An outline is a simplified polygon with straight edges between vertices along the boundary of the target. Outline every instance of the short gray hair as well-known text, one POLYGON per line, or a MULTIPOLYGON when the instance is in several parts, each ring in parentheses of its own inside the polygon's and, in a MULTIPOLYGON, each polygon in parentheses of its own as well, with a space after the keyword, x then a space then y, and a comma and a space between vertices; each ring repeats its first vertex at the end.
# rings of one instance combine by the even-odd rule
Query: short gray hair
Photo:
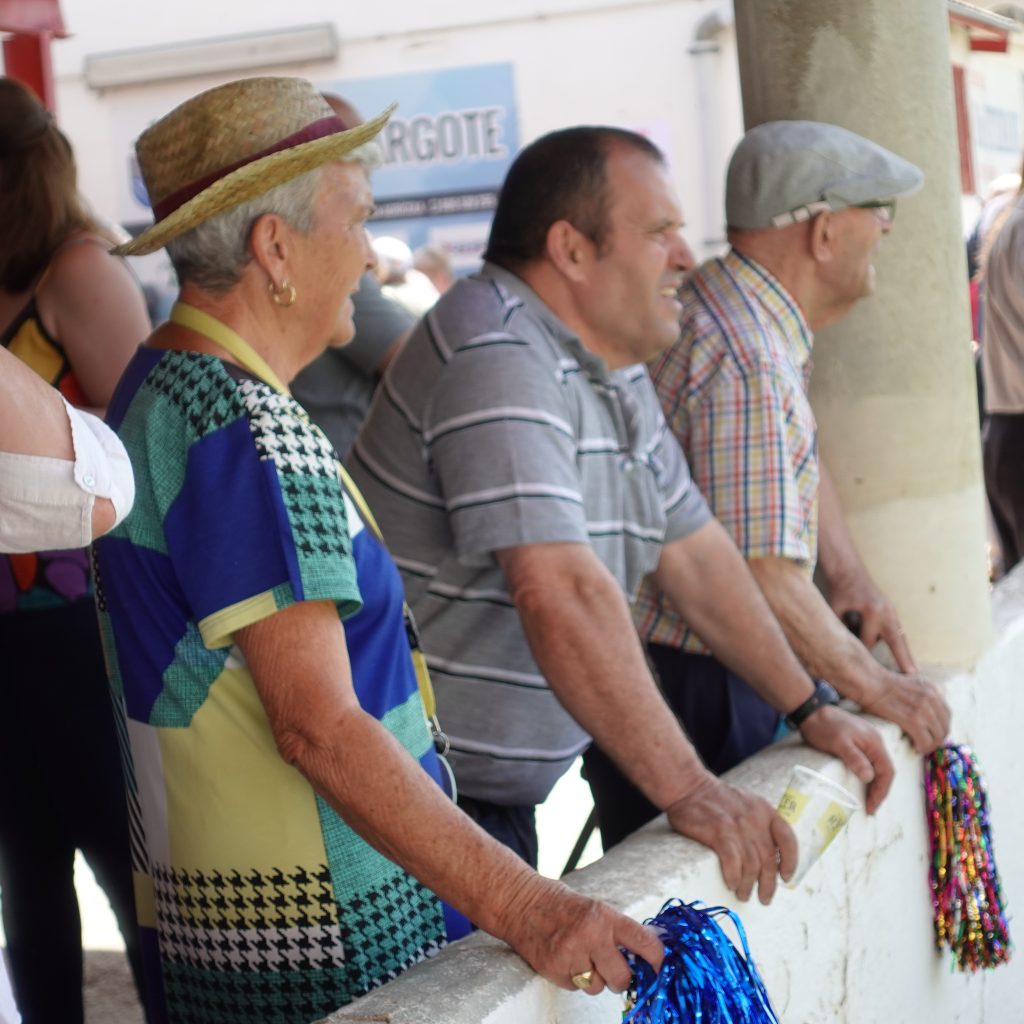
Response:
MULTIPOLYGON (((274 213, 300 233, 308 234, 314 226, 314 205, 323 170, 321 166, 280 185, 253 199, 220 213, 167 243, 166 248, 180 284, 188 282, 213 293, 223 293, 235 286, 252 258, 249 244, 252 227, 261 216, 274 213)), ((345 162, 357 162, 368 172, 381 163, 380 149, 374 140, 345 155, 345 162)))

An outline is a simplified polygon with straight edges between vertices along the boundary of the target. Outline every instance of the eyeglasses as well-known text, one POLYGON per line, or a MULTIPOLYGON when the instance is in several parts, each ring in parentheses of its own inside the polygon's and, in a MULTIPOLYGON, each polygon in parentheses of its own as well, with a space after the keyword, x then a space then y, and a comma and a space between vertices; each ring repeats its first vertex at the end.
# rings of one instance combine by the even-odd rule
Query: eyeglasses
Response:
POLYGON ((894 222, 895 215, 896 201, 892 198, 891 200, 867 202, 859 204, 855 204, 855 208, 871 210, 881 223, 886 226, 890 226, 894 222))

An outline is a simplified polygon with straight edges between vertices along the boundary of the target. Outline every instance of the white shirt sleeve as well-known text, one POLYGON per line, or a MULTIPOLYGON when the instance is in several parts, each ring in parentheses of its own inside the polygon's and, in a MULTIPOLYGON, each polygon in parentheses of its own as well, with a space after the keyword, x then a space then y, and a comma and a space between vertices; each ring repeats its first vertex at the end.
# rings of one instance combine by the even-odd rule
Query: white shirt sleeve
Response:
POLYGON ((126 451, 117 436, 95 416, 74 409, 65 403, 72 433, 75 461, 0 452, 0 552, 29 552, 44 549, 81 548, 92 541, 92 511, 97 496, 111 500, 118 523, 130 512, 134 497, 134 480, 126 451))

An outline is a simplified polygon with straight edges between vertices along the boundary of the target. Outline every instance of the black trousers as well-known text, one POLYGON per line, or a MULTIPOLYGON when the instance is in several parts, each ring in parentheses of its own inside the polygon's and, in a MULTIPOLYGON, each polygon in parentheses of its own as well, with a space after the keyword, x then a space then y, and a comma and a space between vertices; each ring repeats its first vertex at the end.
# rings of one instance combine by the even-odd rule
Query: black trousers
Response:
POLYGON ((990 506, 1002 550, 1004 572, 1009 573, 1024 555, 1024 414, 989 413, 982 434, 984 480, 990 506))
MULTIPOLYGON (((711 656, 694 654, 660 644, 648 644, 648 653, 665 698, 707 767, 718 776, 771 743, 778 725, 778 713, 766 703, 742 680, 711 656)), ((608 850, 661 813, 626 777, 599 747, 592 745, 584 755, 584 771, 593 793, 604 849, 608 850)))
POLYGON ((112 708, 93 601, 88 599, 60 608, 0 615, 0 839, 0 884, 13 987, 25 1024, 79 1024, 83 1019, 81 928, 73 877, 74 854, 80 849, 111 902, 128 951, 137 986, 141 975, 129 853, 126 803, 112 708))

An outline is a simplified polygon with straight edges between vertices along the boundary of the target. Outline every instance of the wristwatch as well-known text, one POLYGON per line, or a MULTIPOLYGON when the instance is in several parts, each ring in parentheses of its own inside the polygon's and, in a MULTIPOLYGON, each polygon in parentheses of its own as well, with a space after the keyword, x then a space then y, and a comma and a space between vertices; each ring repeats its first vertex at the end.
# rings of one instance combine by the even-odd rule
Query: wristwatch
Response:
POLYGON ((784 716, 784 721, 791 729, 796 730, 804 723, 807 718, 822 706, 838 704, 840 698, 838 693, 828 682, 819 679, 815 681, 815 690, 811 696, 791 712, 784 716))

